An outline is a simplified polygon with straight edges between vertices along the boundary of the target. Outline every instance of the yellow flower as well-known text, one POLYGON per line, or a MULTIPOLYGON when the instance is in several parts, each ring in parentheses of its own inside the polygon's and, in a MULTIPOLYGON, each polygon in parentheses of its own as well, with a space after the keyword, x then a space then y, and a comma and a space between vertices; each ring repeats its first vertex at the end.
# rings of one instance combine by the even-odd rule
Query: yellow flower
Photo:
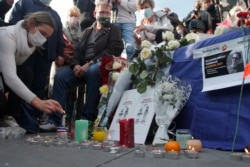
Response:
POLYGON ((143 48, 140 53, 141 60, 142 59, 146 59, 150 58, 150 57, 152 53, 151 54, 151 49, 147 48, 143 48))
POLYGON ((104 85, 102 85, 99 89, 100 93, 103 94, 107 94, 108 92, 108 85, 106 84, 104 85))

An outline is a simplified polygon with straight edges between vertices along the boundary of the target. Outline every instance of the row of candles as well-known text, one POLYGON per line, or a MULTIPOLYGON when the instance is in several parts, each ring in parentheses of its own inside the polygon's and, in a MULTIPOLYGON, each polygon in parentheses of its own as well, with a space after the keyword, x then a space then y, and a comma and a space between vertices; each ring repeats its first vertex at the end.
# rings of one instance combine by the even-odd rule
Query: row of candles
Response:
MULTIPOLYGON (((61 147, 74 147, 83 149, 87 149, 102 150, 105 152, 113 153, 117 154, 121 152, 127 151, 129 149, 128 147, 124 145, 120 146, 118 142, 111 140, 107 140, 103 142, 88 141, 88 140, 82 142, 62 140, 63 139, 56 137, 58 136, 45 136, 43 137, 39 135, 36 136, 27 138, 26 141, 27 142, 32 145, 40 145, 50 147, 50 146, 61 147)), ((154 158, 163 158, 167 157, 169 159, 178 159, 179 157, 179 152, 175 151, 171 151, 167 152, 163 150, 158 147, 152 147, 152 151, 151 152, 154 158)), ((136 157, 145 157, 148 149, 148 146, 144 145, 139 145, 136 150, 135 148, 134 155, 136 157)), ((191 152, 186 152, 185 155, 189 158, 198 158, 198 154, 192 154, 195 152, 189 151, 191 152)))

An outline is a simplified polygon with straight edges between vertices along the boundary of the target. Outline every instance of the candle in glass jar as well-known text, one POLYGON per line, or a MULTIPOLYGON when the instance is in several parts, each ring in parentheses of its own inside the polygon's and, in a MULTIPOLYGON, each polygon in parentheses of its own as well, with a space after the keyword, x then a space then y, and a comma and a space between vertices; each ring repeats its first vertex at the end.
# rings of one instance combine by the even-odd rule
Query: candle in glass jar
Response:
POLYGON ((243 155, 242 156, 243 163, 244 162, 250 163, 250 154, 248 150, 248 149, 245 148, 245 153, 247 154, 243 155))
POLYGON ((154 150, 153 153, 153 157, 156 158, 164 158, 165 156, 165 151, 159 150, 154 150))
POLYGON ((145 157, 145 151, 141 150, 135 150, 134 155, 136 157, 145 157))
POLYGON ((189 141, 192 137, 189 129, 177 129, 176 132, 176 141, 178 141, 180 145, 181 149, 187 149, 186 143, 188 139, 189 141))
POLYGON ((190 149, 184 151, 185 155, 189 158, 194 159, 199 157, 199 153, 198 152, 194 150, 194 148, 190 149))
POLYGON ((191 138, 193 139, 187 140, 186 144, 187 148, 190 148, 188 149, 193 148, 195 151, 200 152, 202 149, 202 144, 201 140, 195 139, 191 138))
POLYGON ((174 160, 179 158, 179 153, 177 151, 171 150, 173 151, 168 151, 167 154, 167 158, 170 159, 174 160))

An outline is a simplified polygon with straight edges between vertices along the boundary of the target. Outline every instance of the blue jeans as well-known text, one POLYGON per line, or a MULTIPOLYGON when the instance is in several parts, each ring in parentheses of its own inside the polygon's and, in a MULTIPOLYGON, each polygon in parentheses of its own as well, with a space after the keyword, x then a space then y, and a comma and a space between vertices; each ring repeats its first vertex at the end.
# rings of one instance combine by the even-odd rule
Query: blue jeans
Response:
MULTIPOLYGON (((99 102, 100 97, 99 88, 101 85, 100 65, 101 64, 97 63, 96 64, 92 64, 88 69, 84 77, 82 78, 78 78, 74 76, 73 71, 73 70, 69 68, 61 71, 55 75, 53 91, 52 99, 56 100, 63 106, 65 106, 67 94, 67 90, 70 88, 75 87, 84 83, 86 84, 86 99, 84 107, 82 113, 82 118, 91 121, 95 121, 96 118, 98 113, 98 109, 97 106, 99 102)), ((56 126, 60 126, 62 122, 62 114, 58 113, 54 113, 50 115, 50 117, 49 122, 55 124, 56 126)))
POLYGON ((134 29, 136 25, 135 23, 116 23, 116 25, 120 28, 123 40, 124 40, 125 46, 127 57, 127 58, 130 62, 133 58, 134 53, 135 49, 135 42, 134 33, 134 29))

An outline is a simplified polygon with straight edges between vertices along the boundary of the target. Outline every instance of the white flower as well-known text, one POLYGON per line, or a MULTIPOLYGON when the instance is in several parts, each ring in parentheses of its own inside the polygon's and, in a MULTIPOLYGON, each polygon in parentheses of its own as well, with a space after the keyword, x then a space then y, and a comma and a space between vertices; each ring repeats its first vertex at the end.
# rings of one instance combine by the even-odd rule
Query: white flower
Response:
POLYGON ((118 72, 113 72, 112 75, 112 80, 115 81, 116 81, 119 76, 120 73, 118 72))
POLYGON ((231 28, 226 26, 220 25, 218 26, 217 26, 214 32, 215 35, 220 35, 230 31, 231 30, 233 29, 231 28))
POLYGON ((174 86, 174 83, 166 82, 165 81, 162 85, 162 92, 170 92, 174 86))
POLYGON ((150 58, 152 53, 151 54, 151 49, 147 48, 143 48, 140 53, 141 60, 142 59, 146 59, 150 58))
POLYGON ((169 49, 174 50, 180 47, 180 44, 178 40, 170 40, 168 43, 169 49))
POLYGON ((152 46, 151 42, 147 41, 148 40, 143 40, 141 44, 141 48, 151 48, 151 44, 152 46))
POLYGON ((166 94, 162 96, 162 99, 165 101, 171 101, 174 97, 174 95, 170 94, 166 94))
POLYGON ((122 64, 118 62, 115 61, 112 66, 112 69, 116 70, 121 68, 122 66, 122 64))
POLYGON ((174 40, 175 39, 174 34, 170 31, 165 31, 167 32, 162 32, 162 36, 163 40, 167 41, 174 40))
POLYGON ((188 34, 184 37, 188 40, 186 41, 195 40, 195 42, 198 42, 199 41, 199 37, 196 33, 192 33, 192 32, 188 34))

